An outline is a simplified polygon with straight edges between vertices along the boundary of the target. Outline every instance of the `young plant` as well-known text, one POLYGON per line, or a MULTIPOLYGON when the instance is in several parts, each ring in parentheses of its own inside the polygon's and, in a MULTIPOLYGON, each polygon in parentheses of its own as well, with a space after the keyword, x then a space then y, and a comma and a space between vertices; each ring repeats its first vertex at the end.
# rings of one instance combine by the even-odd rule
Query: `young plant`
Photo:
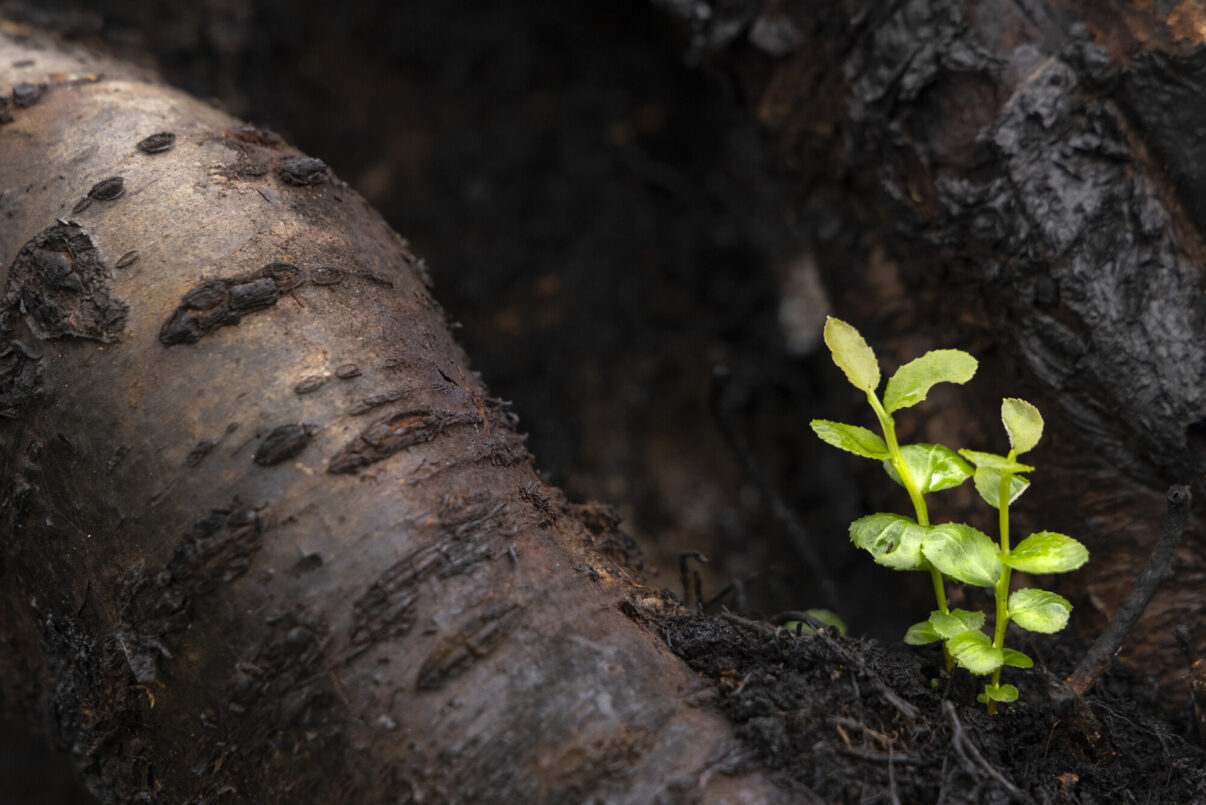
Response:
MULTIPOLYGON (((856 388, 864 392, 881 428, 882 437, 863 427, 824 420, 812 420, 811 427, 823 441, 859 456, 881 461, 888 476, 906 489, 914 509, 915 519, 895 514, 877 513, 852 522, 849 533, 853 542, 870 553, 876 563, 898 570, 920 570, 929 572, 940 616, 952 617, 946 598, 943 571, 922 554, 922 542, 931 527, 925 494, 959 486, 973 474, 973 468, 948 447, 932 444, 899 445, 892 413, 924 401, 930 389, 939 382, 964 383, 973 377, 979 364, 970 354, 956 349, 931 351, 900 367, 887 383, 882 401, 877 394, 881 374, 875 354, 855 328, 840 319, 828 317, 823 336, 836 364, 856 388)), ((948 671, 953 665, 950 653, 945 654, 948 671)))
POLYGON ((976 674, 993 674, 979 700, 986 703, 990 714, 995 713, 997 701, 1012 702, 1018 698, 1016 686, 1000 684, 1001 667, 1032 668, 1033 661, 1021 652, 1004 647, 1007 626, 1011 621, 1030 632, 1055 633, 1066 627, 1072 607, 1066 599, 1055 593, 1039 589, 1025 588, 1010 593, 1011 572, 1015 570, 1037 574, 1060 573, 1078 569, 1088 561, 1089 553, 1082 543, 1065 535, 1048 531, 1035 532, 1011 549, 1009 526, 1009 507, 1031 484, 1021 473, 1034 471, 1034 467, 1019 463, 1017 457, 1035 447, 1042 436, 1044 422, 1036 407, 1021 399, 1007 398, 1002 401, 1001 416, 1011 448, 1006 456, 960 449, 961 455, 976 466, 974 484, 981 497, 998 512, 999 538, 995 557, 1000 565, 1000 572, 993 587, 996 607, 992 642, 978 628, 946 639, 946 647, 964 667, 976 674))
POLYGON ((1032 534, 1011 550, 1009 530, 1009 506, 1030 484, 1023 474, 1035 469, 1016 460, 1034 447, 1042 436, 1043 420, 1036 407, 1020 399, 1004 399, 1001 416, 1012 447, 1007 456, 926 444, 899 446, 891 413, 924 400, 929 389, 938 382, 964 383, 973 376, 978 364, 969 354, 956 350, 935 350, 901 367, 888 382, 882 403, 876 395, 880 372, 873 352, 852 326, 831 317, 825 327, 825 339, 835 362, 857 388, 865 392, 882 428, 883 438, 864 428, 821 420, 811 422, 814 430, 825 442, 861 456, 881 460, 889 476, 908 491, 917 519, 882 512, 858 519, 849 527, 852 542, 869 552, 877 563, 894 569, 930 571, 938 606, 927 620, 911 626, 903 639, 912 646, 942 641, 948 671, 955 662, 976 675, 993 675, 979 698, 993 714, 998 701, 1016 701, 1017 687, 999 682, 1002 666, 1030 668, 1034 662, 1022 652, 1004 647, 1005 632, 1010 620, 1031 631, 1053 633, 1065 627, 1072 607, 1066 599, 1047 591, 1026 588, 1009 593, 1012 569, 1033 573, 1068 572, 1086 563, 1089 553, 1081 543, 1064 535, 1045 531, 1032 534), (925 493, 958 486, 970 475, 981 498, 998 510, 999 543, 964 523, 930 524, 924 498, 925 493), (986 613, 948 608, 945 595, 945 576, 961 583, 993 589, 996 602, 993 638, 982 631, 986 613))

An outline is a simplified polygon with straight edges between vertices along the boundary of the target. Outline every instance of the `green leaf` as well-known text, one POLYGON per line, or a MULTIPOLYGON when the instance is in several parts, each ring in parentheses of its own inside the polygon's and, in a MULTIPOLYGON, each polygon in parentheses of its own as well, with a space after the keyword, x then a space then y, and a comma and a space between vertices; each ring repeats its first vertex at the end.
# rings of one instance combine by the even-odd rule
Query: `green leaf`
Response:
POLYGON ((961 609, 955 609, 946 614, 936 610, 932 612, 928 621, 932 626, 935 632, 943 638, 950 638, 967 630, 979 630, 985 622, 985 614, 981 612, 972 612, 961 609))
MULTIPOLYGON (((847 635, 848 627, 841 617, 832 611, 825 609, 816 608, 806 610, 806 613, 816 620, 833 627, 843 636, 847 635)), ((816 629, 804 621, 787 621, 782 625, 791 632, 806 635, 816 635, 816 629)))
POLYGON ((928 528, 922 544, 923 555, 932 565, 943 573, 963 583, 984 587, 992 587, 997 581, 1003 569, 998 558, 999 548, 987 535, 968 525, 959 523, 945 523, 928 528))
POLYGON ((874 459, 884 459, 890 455, 890 451, 881 437, 868 429, 858 426, 817 419, 810 423, 816 435, 828 444, 863 457, 874 459))
POLYGON ((1043 419, 1037 408, 1024 400, 1013 398, 1005 398, 1002 402, 1002 420, 1009 437, 1011 446, 1016 454, 1022 454, 1034 448, 1041 438, 1043 430, 1043 419))
POLYGON ((828 316, 824 331, 824 340, 830 351, 834 362, 845 374, 850 382, 857 388, 872 394, 879 384, 880 374, 879 366, 873 351, 855 328, 844 321, 828 316))
POLYGON ((1012 593, 1008 602, 1008 616, 1021 627, 1031 631, 1043 633, 1056 633, 1066 626, 1072 607, 1066 599, 1052 592, 1024 587, 1012 593))
POLYGON ((822 623, 833 627, 839 631, 840 635, 846 636, 848 632, 847 624, 844 621, 838 614, 830 610, 821 608, 807 609, 806 613, 822 623))
POLYGON ((861 518, 851 523, 849 531, 851 539, 856 546, 870 552, 877 564, 899 570, 921 570, 929 567, 921 553, 921 546, 926 530, 911 519, 899 515, 878 513, 861 518))
POLYGON ((1043 531, 1031 535, 1016 546, 1008 555, 1001 558, 1002 563, 1021 571, 1031 573, 1055 573, 1072 571, 1080 567, 1088 561, 1089 553, 1085 546, 1073 538, 1054 532, 1043 531))
POLYGON ((928 621, 923 621, 910 626, 904 637, 904 642, 909 645, 922 645, 936 642, 943 639, 937 632, 932 624, 928 621))
POLYGON ((1034 471, 1034 466, 1022 464, 1005 456, 989 453, 974 451, 966 449, 960 449, 957 453, 979 468, 1002 470, 1015 474, 1034 471))
POLYGON ((1007 648, 1003 648, 1003 665, 1020 668, 1029 668, 1033 667, 1033 660, 1025 654, 1019 651, 1007 648))
POLYGON ((993 647, 989 636, 979 630, 969 630, 949 639, 946 646, 959 665, 975 674, 989 674, 1003 665, 1003 655, 1000 649, 993 647))
POLYGON ((947 382, 960 384, 965 383, 973 377, 978 366, 977 360, 966 352, 956 349, 933 350, 901 366, 888 381, 883 400, 885 408, 889 413, 924 401, 930 388, 938 383, 947 382))
MULTIPOLYGON (((993 507, 999 509, 999 499, 1001 476, 1001 470, 985 468, 975 469, 974 482, 977 491, 986 502, 993 507)), ((1027 489, 1030 484, 1029 480, 1021 476, 1015 475, 1010 478, 1010 504, 1014 501, 1027 489)))
POLYGON ((1000 685, 995 685, 987 684, 985 687, 985 692, 977 697, 977 700, 982 703, 986 703, 990 700, 1004 702, 1013 702, 1017 700, 1018 696, 1018 691, 1016 687, 1010 684, 1000 685))
MULTIPOLYGON (((972 474, 972 468, 953 451, 943 445, 923 444, 901 446, 901 452, 908 469, 921 494, 942 490, 958 486, 972 474)), ((884 460, 884 468, 888 475, 900 485, 904 485, 896 468, 890 460, 884 460)))

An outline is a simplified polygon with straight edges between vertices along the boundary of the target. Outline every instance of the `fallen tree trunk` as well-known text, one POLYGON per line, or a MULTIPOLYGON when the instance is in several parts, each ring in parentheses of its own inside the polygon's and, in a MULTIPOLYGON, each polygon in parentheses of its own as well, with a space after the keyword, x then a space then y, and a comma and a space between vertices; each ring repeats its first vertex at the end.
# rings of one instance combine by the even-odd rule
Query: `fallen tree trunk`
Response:
POLYGON ((105 802, 496 802, 697 797, 718 802, 732 789, 763 802, 775 798, 757 775, 710 775, 710 759, 724 754, 732 732, 722 717, 682 701, 697 686, 688 670, 632 617, 672 605, 625 572, 624 549, 605 517, 582 518, 538 478, 506 412, 469 371, 424 283, 425 268, 368 205, 315 161, 260 131, 121 66, 10 26, 0 36, 0 86, 14 86, 2 143, 4 292, 0 379, 3 581, 0 591, 0 691, 72 752, 92 788, 105 802))

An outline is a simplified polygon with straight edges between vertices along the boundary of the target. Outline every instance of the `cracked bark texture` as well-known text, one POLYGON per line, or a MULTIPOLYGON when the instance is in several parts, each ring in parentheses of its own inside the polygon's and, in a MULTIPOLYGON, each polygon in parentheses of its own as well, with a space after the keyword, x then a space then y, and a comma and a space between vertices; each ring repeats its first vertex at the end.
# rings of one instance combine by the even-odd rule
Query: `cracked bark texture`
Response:
POLYGON ((759 774, 719 775, 708 771, 733 741, 721 716, 683 702, 699 683, 634 616, 673 606, 630 574, 607 529, 588 530, 559 492, 542 484, 507 411, 469 370, 425 284, 425 267, 370 207, 316 159, 129 68, 6 23, 0 29, 0 86, 15 87, 0 134, 3 288, 0 342, 1 695, 66 747, 101 802, 335 802, 775 801, 759 774))

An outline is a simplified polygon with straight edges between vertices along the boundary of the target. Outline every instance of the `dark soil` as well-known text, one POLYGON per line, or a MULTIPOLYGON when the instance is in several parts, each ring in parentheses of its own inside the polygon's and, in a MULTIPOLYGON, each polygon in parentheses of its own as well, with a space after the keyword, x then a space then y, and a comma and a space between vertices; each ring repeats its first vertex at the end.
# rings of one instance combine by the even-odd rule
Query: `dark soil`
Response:
MULTIPOLYGON (((436 296, 459 325, 459 338, 496 395, 512 400, 544 475, 576 500, 606 500, 620 512, 661 585, 679 590, 679 555, 700 551, 701 592, 748 616, 825 604, 819 581, 729 442, 735 433, 798 518, 843 597, 841 612, 856 630, 886 641, 797 637, 780 630, 697 615, 665 624, 666 643, 713 684, 697 703, 721 708, 738 724, 744 747, 719 768, 769 767, 806 802, 895 802, 1189 802, 1206 800, 1206 754, 1186 741, 1186 713, 1161 716, 1148 680, 1117 670, 1099 684, 1086 715, 1041 691, 1041 672, 1028 674, 1021 703, 991 720, 974 704, 976 689, 965 673, 942 679, 933 653, 910 653, 893 641, 927 604, 928 590, 857 557, 844 538, 846 522, 868 511, 846 457, 816 445, 801 411, 839 418, 855 403, 835 387, 827 359, 786 336, 779 312, 799 272, 800 247, 773 171, 765 163, 754 115, 726 74, 685 64, 686 42, 670 19, 644 0, 589 0, 569 10, 563 0, 458 3, 363 0, 338 6, 315 2, 163 4, 131 0, 0 5, 156 67, 171 82, 283 134, 365 194, 429 261, 436 296), (731 379, 717 399, 709 398, 716 366, 730 366, 731 379), (729 434, 717 426, 716 406, 729 413, 729 434), (902 602, 885 615, 882 600, 902 602)), ((32 804, 70 802, 47 787, 41 800, 18 788, 19 768, 10 763, 0 781, 0 801, 32 804)), ((1074 665, 1075 650, 1047 643, 1043 654, 1057 679, 1074 665)), ((50 758, 48 780, 63 774, 50 758)))
POLYGON ((697 700, 718 705, 737 725, 744 750, 720 761, 721 771, 756 767, 775 769, 783 785, 798 793, 801 802, 1006 803, 1010 802, 1143 803, 1186 803, 1206 801, 1206 752, 1185 740, 1129 694, 1144 682, 1121 673, 1098 684, 1098 693, 1082 701, 1059 691, 1058 681, 1071 670, 1071 655, 1054 657, 1048 667, 1014 674, 1023 695, 994 718, 973 702, 980 686, 968 673, 944 674, 938 649, 911 652, 833 635, 799 636, 763 623, 695 616, 677 619, 666 626, 666 643, 715 686, 697 700))

